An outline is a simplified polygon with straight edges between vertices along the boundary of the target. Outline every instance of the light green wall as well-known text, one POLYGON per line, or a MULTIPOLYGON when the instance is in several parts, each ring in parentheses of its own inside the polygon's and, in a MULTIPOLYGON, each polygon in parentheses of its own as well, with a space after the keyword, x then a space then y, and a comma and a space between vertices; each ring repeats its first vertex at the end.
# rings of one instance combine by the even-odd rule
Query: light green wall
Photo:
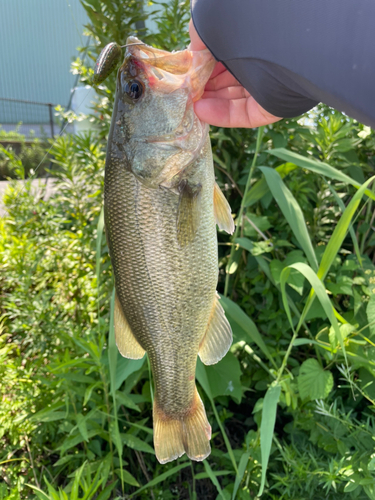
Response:
MULTIPOLYGON (((86 44, 87 38, 82 36, 83 26, 88 20, 79 0, 0 0, 0 97, 46 102, 65 105, 68 103, 70 92, 76 77, 70 73, 70 67, 73 57, 77 55, 76 47, 86 44)), ((15 110, 8 105, 4 107, 0 100, 0 124, 17 121, 15 110)), ((27 106, 27 115, 31 122, 37 123, 40 116, 40 107, 27 106)))

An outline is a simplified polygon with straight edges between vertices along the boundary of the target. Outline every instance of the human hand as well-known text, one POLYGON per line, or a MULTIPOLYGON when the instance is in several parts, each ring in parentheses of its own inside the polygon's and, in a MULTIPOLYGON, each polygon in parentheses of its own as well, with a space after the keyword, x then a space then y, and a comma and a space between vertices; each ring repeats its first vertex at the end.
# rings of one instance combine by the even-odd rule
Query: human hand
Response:
MULTIPOLYGON (((282 119, 269 113, 257 103, 254 99, 224 66, 220 63, 217 63, 205 87, 205 91, 200 100, 195 103, 194 108, 199 119, 209 124, 221 127, 234 127, 253 128, 273 123, 282 119)), ((195 29, 193 22, 190 19, 189 29, 191 41, 189 49, 193 51, 198 51, 206 48, 195 29)))

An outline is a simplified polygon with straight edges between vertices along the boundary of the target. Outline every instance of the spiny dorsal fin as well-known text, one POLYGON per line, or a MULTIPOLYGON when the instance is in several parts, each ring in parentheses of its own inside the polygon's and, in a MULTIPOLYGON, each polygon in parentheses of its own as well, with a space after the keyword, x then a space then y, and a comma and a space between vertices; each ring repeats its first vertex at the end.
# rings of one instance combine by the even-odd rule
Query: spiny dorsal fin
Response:
POLYGON ((177 237, 180 246, 184 246, 193 241, 197 231, 201 214, 200 213, 200 209, 201 191, 202 187, 200 184, 192 185, 187 181, 183 179, 180 183, 178 188, 180 192, 180 198, 177 217, 177 237))
POLYGON ((145 351, 140 345, 136 339, 123 313, 122 308, 116 292, 115 301, 114 319, 115 335, 116 343, 120 353, 122 356, 131 359, 140 359, 145 355, 145 351))
POLYGON ((199 355, 203 363, 207 365, 211 365, 216 363, 222 359, 228 351, 232 343, 232 331, 223 309, 219 302, 219 296, 216 296, 215 302, 212 311, 206 332, 201 342, 199 350, 199 355))
POLYGON ((233 234, 235 228, 233 219, 231 213, 231 208, 229 204, 217 183, 215 183, 214 188, 214 213, 217 225, 220 229, 225 230, 228 234, 233 234))

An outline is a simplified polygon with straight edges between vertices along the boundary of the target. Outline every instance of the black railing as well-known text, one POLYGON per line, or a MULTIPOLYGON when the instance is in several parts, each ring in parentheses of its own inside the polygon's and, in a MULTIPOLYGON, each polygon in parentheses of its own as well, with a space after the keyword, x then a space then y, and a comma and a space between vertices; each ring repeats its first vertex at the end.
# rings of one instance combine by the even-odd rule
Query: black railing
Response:
POLYGON ((16 130, 20 133, 26 136, 30 136, 32 130, 35 136, 45 136, 54 138, 55 132, 55 125, 53 109, 57 105, 50 103, 46 103, 17 99, 0 97, 0 124, 3 130, 10 131, 16 130))

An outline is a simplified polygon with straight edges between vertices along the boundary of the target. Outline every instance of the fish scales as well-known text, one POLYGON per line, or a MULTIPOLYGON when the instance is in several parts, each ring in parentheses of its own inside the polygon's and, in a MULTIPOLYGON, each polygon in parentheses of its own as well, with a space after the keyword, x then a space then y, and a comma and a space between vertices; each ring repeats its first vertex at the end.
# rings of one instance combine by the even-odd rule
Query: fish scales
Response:
MULTIPOLYGON (((131 46, 118 73, 116 96, 107 150, 104 199, 106 236, 115 277, 116 298, 115 305, 115 332, 117 344, 122 355, 136 360, 148 354, 155 384, 154 417, 154 442, 157 459, 163 464, 186 453, 194 460, 203 460, 210 452, 211 429, 201 400, 195 386, 195 373, 198 352, 204 364, 213 364, 224 356, 231 344, 232 333, 216 294, 218 263, 216 224, 230 232, 233 228, 230 208, 215 182, 212 155, 207 126, 199 121, 193 111, 193 102, 201 93, 212 68, 213 59, 206 51, 196 56, 188 51, 169 53, 146 46, 138 47, 131 46)), ((135 38, 130 37, 128 43, 140 42, 135 38)))
POLYGON ((116 158, 108 163, 105 182, 105 206, 107 234, 112 262, 115 273, 116 290, 125 315, 133 332, 149 356, 160 403, 167 414, 183 414, 190 405, 194 395, 196 358, 200 342, 205 332, 214 301, 217 281, 217 254, 216 225, 213 214, 213 190, 214 180, 212 168, 208 168, 212 162, 210 145, 207 141, 204 153, 196 162, 196 167, 200 172, 203 187, 201 197, 202 212, 210 214, 203 219, 193 243, 185 248, 179 247, 176 234, 177 228, 171 221, 176 221, 179 197, 167 190, 151 190, 146 188, 129 172, 124 169, 116 158), (205 301, 200 300, 202 296, 206 297, 205 301))

